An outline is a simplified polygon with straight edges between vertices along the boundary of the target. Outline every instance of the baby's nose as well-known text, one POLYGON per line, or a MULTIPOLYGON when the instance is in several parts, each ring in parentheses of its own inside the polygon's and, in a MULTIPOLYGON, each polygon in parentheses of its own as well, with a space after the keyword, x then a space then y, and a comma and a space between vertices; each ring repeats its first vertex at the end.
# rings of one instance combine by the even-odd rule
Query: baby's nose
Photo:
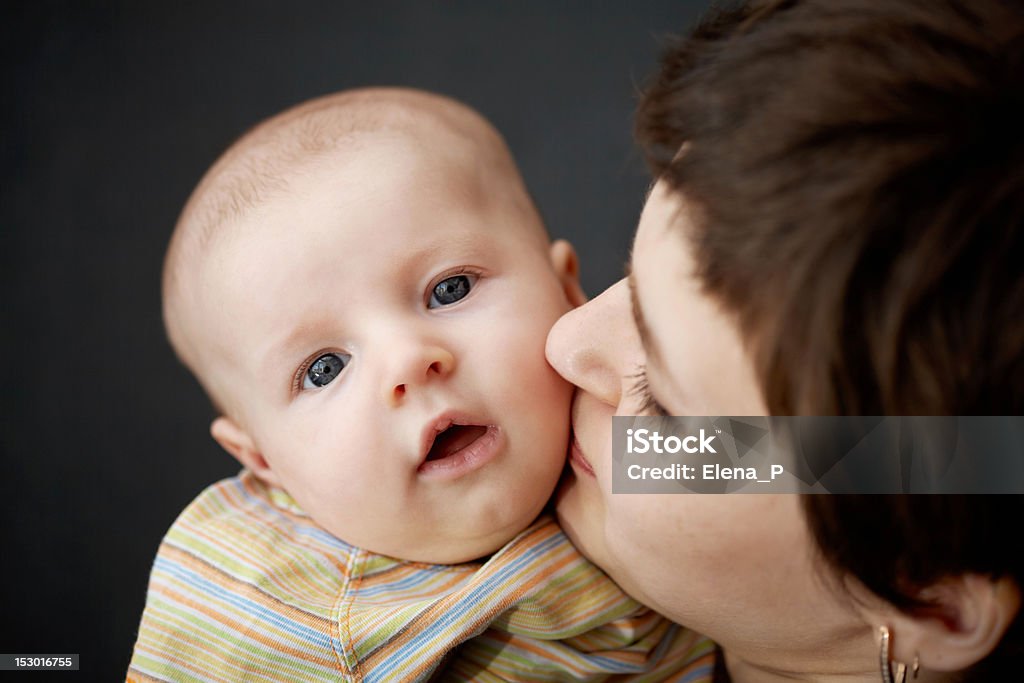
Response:
POLYGON ((393 407, 400 405, 407 393, 432 381, 446 377, 455 369, 455 357, 450 351, 438 345, 431 344, 411 345, 400 351, 394 359, 394 363, 383 388, 386 402, 393 407))

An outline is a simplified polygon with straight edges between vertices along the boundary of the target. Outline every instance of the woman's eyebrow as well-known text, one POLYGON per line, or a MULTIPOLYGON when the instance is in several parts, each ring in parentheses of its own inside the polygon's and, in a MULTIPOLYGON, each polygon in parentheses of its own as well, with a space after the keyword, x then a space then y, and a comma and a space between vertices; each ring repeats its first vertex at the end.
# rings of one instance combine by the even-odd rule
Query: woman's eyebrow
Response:
POLYGON ((645 191, 642 206, 646 205, 654 188, 657 183, 657 178, 652 179, 645 191))
POLYGON ((660 366, 662 359, 657 345, 646 323, 637 293, 636 281, 632 268, 631 259, 626 265, 626 272, 633 320, 638 331, 643 349, 649 360, 660 366))

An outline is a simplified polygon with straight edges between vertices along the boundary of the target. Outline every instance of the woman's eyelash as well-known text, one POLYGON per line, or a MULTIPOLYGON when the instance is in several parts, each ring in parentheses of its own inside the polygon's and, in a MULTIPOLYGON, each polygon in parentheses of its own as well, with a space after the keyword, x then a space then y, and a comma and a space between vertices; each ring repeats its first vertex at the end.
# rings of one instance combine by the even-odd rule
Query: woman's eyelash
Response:
POLYGON ((636 372, 630 378, 633 383, 628 391, 629 395, 638 397, 641 405, 637 409, 637 413, 650 413, 659 416, 667 416, 668 412, 664 408, 655 398, 651 393, 646 374, 646 367, 643 365, 639 365, 636 372))

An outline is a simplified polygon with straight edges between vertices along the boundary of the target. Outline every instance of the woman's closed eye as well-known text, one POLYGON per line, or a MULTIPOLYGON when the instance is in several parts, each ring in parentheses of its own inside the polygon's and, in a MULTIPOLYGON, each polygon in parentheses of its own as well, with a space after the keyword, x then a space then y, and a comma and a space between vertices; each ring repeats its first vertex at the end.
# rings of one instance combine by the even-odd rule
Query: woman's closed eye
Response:
POLYGON ((479 278, 479 274, 466 271, 461 271, 448 275, 438 281, 431 287, 426 307, 433 309, 452 305, 465 298, 476 284, 479 278))
POLYGON ((669 414, 653 395, 650 390, 646 373, 646 366, 640 365, 637 370, 630 378, 634 382, 628 391, 629 395, 636 397, 640 404, 636 410, 637 414, 662 416, 666 416, 669 414))
POLYGON ((314 389, 323 387, 330 383, 341 373, 351 360, 351 355, 335 352, 318 355, 302 374, 302 389, 314 389))

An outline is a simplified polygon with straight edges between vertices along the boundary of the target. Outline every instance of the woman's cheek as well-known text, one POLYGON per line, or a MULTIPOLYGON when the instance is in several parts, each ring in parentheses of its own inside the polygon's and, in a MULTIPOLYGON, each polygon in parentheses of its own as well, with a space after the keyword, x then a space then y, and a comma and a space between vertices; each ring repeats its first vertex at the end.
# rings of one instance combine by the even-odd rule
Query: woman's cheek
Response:
POLYGON ((664 496, 650 494, 610 495, 605 520, 605 545, 613 558, 628 558, 628 564, 638 566, 656 566, 664 561, 666 548, 680 541, 671 530, 672 525, 666 517, 671 511, 665 504, 664 496))
POLYGON ((637 528, 630 520, 617 517, 617 511, 609 509, 604 526, 601 545, 602 556, 595 561, 627 594, 649 606, 657 606, 658 602, 647 589, 654 583, 661 583, 658 569, 659 559, 657 552, 652 553, 648 543, 650 537, 645 530, 637 528))

